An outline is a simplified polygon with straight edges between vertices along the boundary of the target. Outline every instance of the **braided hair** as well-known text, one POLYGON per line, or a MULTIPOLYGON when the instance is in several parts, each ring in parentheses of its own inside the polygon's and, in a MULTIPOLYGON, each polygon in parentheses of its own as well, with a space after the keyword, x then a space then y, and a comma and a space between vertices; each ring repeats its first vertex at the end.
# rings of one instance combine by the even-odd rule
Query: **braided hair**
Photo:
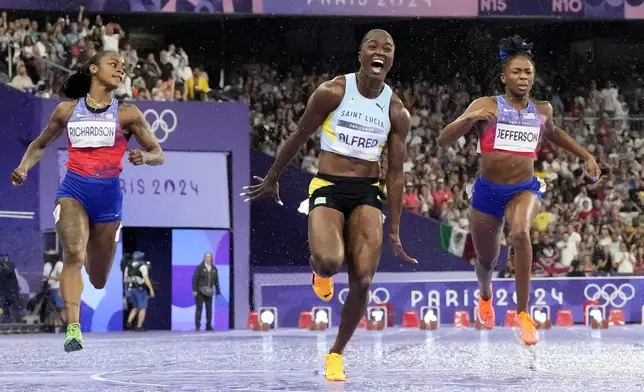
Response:
POLYGON ((518 35, 515 34, 514 36, 501 39, 498 46, 500 61, 492 71, 490 76, 491 82, 491 86, 498 89, 500 91, 504 91, 505 85, 500 79, 500 74, 503 73, 507 64, 514 59, 522 56, 528 58, 534 67, 535 66, 532 52, 533 44, 527 42, 518 35))

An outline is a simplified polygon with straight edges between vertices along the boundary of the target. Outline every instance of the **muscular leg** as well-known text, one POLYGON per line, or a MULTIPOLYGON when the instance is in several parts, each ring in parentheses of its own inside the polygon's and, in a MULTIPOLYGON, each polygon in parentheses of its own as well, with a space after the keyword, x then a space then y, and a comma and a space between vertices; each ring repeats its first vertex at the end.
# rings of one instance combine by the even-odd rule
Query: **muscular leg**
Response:
POLYGON ((500 252, 501 237, 503 228, 503 220, 476 210, 472 208, 470 218, 470 230, 477 257, 475 269, 479 284, 479 288, 480 296, 486 300, 492 297, 491 284, 492 277, 500 252))
POLYGON ((516 273, 517 313, 526 312, 529 300, 529 291, 532 262, 532 248, 530 234, 530 229, 537 213, 540 202, 538 198, 535 194, 528 192, 522 192, 515 196, 506 207, 505 215, 509 225, 510 231, 508 241, 514 250, 515 269, 516 273))
POLYGON ((326 207, 321 206, 313 209, 309 214, 308 219, 308 237, 311 256, 309 261, 314 272, 320 277, 329 278, 338 273, 344 260, 345 252, 343 233, 345 221, 344 216, 340 211, 326 207))
POLYGON ((347 245, 349 285, 349 292, 341 314, 341 320, 337 337, 329 352, 341 354, 353 334, 365 312, 369 296, 369 290, 372 279, 377 269, 380 259, 383 232, 382 227, 382 212, 373 206, 363 205, 355 209, 349 219, 347 230, 347 245))
POLYGON ((70 198, 62 198, 58 200, 57 206, 60 210, 59 218, 56 224, 56 229, 62 241, 64 253, 63 261, 64 266, 60 276, 60 287, 64 302, 64 308, 63 313, 67 324, 79 323, 81 294, 83 289, 83 283, 81 269, 87 258, 86 252, 89 235, 89 220, 85 209, 77 200, 70 198))
POLYGON ((95 288, 100 289, 104 288, 108 278, 114 258, 116 247, 116 233, 120 226, 120 222, 101 223, 96 223, 90 227, 89 240, 87 246, 87 255, 86 268, 90 281, 95 288))

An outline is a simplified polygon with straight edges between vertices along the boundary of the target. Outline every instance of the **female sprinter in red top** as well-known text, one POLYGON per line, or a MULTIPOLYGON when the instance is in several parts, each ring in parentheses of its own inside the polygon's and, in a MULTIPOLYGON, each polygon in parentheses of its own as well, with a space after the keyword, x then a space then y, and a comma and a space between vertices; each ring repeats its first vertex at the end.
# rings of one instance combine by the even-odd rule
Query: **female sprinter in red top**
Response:
POLYGON ((79 321, 79 309, 83 284, 81 268, 85 264, 91 284, 99 290, 104 287, 112 265, 122 214, 123 195, 119 183, 119 175, 122 170, 121 160, 126 150, 129 138, 134 135, 139 143, 146 151, 136 149, 129 151, 129 161, 135 165, 161 165, 164 161, 164 154, 158 142, 149 130, 149 126, 140 110, 135 105, 125 104, 119 105, 112 92, 123 82, 125 63, 119 53, 102 51, 93 56, 88 63, 67 79, 61 93, 73 100, 60 103, 52 114, 48 124, 42 132, 28 147, 19 165, 12 173, 11 180, 16 187, 25 181, 28 172, 43 156, 45 148, 65 133, 68 140, 69 159, 66 163, 68 170, 56 196, 55 218, 56 228, 64 246, 64 267, 60 277, 62 294, 65 306, 63 314, 67 323, 67 336, 64 346, 65 352, 78 351, 84 347, 79 321))

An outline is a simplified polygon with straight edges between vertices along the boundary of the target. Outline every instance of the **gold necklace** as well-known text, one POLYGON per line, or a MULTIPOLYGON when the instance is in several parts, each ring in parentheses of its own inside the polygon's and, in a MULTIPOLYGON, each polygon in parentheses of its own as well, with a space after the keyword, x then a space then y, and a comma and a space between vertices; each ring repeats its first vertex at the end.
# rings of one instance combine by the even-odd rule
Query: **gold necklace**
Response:
POLYGON ((109 102, 103 102, 99 103, 92 98, 89 93, 88 93, 86 97, 87 99, 88 100, 92 102, 96 108, 97 109, 101 109, 106 107, 111 103, 111 99, 109 102))

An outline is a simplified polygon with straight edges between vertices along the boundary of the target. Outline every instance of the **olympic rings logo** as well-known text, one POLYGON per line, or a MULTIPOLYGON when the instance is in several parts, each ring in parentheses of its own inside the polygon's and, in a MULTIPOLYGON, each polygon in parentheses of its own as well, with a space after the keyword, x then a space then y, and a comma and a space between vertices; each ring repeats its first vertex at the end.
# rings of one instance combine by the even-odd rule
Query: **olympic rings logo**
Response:
POLYGON ((178 123, 177 121, 177 117, 174 111, 167 109, 163 110, 160 114, 153 109, 147 109, 143 114, 144 118, 150 123, 150 128, 151 132, 160 144, 166 141, 171 133, 176 129, 178 123), (157 136, 157 131, 161 131, 164 133, 162 137, 157 136), (149 120, 149 116, 153 118, 153 122, 149 120))
MULTIPOLYGON (((388 290, 381 287, 379 287, 373 290, 369 290, 369 298, 368 303, 372 302, 377 305, 388 303, 390 300, 390 294, 388 290)), ((338 297, 340 304, 344 304, 349 293, 349 288, 344 288, 339 292, 338 297)))
POLYGON ((594 301, 599 301, 601 306, 605 307, 609 305, 614 308, 621 308, 625 306, 627 302, 634 298, 635 294, 635 289, 633 285, 629 283, 624 283, 618 287, 615 284, 609 283, 601 287, 594 283, 587 285, 584 290, 584 295, 587 300, 594 301))

